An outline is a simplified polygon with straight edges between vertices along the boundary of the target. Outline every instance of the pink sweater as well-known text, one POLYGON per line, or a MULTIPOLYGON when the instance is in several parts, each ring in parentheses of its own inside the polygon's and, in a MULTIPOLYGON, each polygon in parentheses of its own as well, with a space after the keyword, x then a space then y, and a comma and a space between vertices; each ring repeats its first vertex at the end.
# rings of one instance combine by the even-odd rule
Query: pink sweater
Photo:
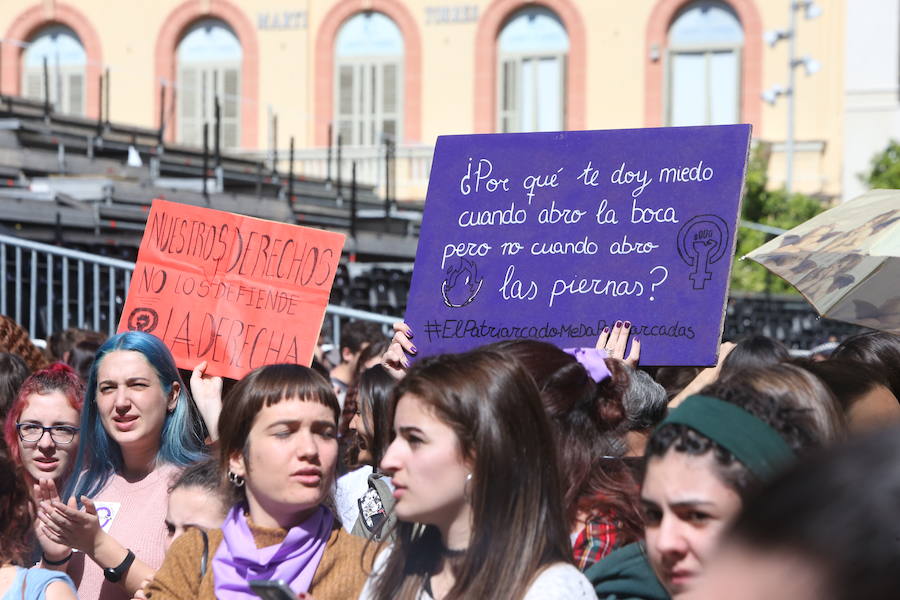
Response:
MULTIPOLYGON (((135 553, 136 557, 155 569, 161 567, 165 555, 164 548, 166 530, 164 522, 167 510, 168 488, 179 469, 171 465, 161 465, 142 480, 130 483, 117 474, 111 477, 104 489, 93 498, 97 507, 101 526, 121 544, 135 553)), ((75 553, 67 570, 78 588, 78 595, 81 600, 117 600, 130 598, 119 584, 113 584, 106 581, 100 567, 80 553, 75 553)))

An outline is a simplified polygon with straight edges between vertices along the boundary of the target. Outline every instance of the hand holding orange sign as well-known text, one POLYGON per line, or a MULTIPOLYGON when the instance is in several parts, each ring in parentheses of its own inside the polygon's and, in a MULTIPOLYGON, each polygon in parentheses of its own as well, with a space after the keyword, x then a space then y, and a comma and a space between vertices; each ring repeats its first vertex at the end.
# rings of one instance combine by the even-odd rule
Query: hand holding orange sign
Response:
POLYGON ((151 208, 118 331, 139 330, 158 336, 172 350, 179 368, 192 369, 201 361, 208 361, 207 373, 237 379, 256 367, 277 362, 310 365, 345 237, 340 234, 155 199, 151 208))

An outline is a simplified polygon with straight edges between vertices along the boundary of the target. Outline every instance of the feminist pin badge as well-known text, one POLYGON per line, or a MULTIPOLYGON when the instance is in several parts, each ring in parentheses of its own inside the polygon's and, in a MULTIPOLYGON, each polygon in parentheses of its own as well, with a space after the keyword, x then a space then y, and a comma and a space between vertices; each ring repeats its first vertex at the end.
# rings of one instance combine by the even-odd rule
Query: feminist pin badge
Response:
POLYGON ((678 231, 677 246, 680 257, 687 265, 693 267, 688 277, 693 283, 693 289, 697 290, 705 288, 707 282, 712 279, 713 275, 710 269, 710 265, 715 264, 724 256, 730 240, 728 226, 723 219, 715 215, 706 214, 697 216, 691 219, 678 231))
POLYGON ((94 501, 98 519, 101 529, 107 533, 109 533, 114 520, 121 506, 121 503, 108 501, 94 501))

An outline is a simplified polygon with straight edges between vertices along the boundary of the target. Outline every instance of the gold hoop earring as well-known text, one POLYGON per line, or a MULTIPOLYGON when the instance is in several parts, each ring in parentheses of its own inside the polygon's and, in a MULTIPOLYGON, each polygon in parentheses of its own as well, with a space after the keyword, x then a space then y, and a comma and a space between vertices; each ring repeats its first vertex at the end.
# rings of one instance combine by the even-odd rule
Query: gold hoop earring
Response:
POLYGON ((464 496, 466 500, 470 500, 471 498, 470 486, 473 477, 472 473, 468 473, 465 480, 464 489, 464 496))

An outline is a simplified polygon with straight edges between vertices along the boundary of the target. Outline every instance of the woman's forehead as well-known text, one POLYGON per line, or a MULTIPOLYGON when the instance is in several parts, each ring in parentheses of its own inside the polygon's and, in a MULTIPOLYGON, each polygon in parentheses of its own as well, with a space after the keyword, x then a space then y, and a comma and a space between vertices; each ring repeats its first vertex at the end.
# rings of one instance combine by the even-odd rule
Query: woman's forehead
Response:
POLYGON ((60 390, 48 390, 44 392, 35 392, 28 395, 23 405, 22 415, 43 413, 58 414, 61 416, 68 416, 68 413, 74 413, 77 418, 78 412, 70 403, 66 395, 60 390))
POLYGON ((651 457, 648 461, 641 496, 646 500, 667 504, 700 501, 709 502, 731 500, 738 497, 735 491, 723 483, 718 473, 713 452, 697 455, 671 449, 663 455, 651 457))
POLYGON ((332 408, 316 400, 294 398, 283 398, 278 402, 268 405, 263 405, 257 415, 257 422, 268 422, 280 420, 324 420, 335 421, 335 416, 332 408))
POLYGON ((98 380, 102 378, 125 378, 140 375, 156 374, 155 370, 144 355, 140 352, 132 350, 116 350, 109 353, 102 358, 98 366, 97 373, 98 380))
POLYGON ((419 396, 408 392, 401 396, 397 403, 395 411, 395 424, 399 426, 402 423, 419 426, 436 425, 441 425, 446 426, 438 417, 434 409, 419 396))

